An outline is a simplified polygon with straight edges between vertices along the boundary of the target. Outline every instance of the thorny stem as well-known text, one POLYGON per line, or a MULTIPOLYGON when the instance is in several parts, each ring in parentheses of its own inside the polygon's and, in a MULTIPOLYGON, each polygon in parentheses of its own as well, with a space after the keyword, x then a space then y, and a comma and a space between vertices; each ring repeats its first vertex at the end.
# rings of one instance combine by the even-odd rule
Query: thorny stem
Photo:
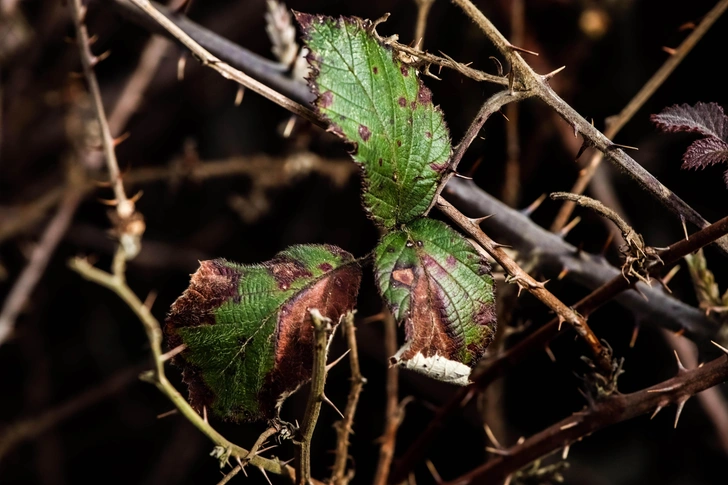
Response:
POLYGON ((310 314, 314 329, 314 346, 312 370, 312 374, 309 394, 303 422, 296 444, 296 456, 295 460, 296 480, 297 485, 309 485, 311 481, 310 461, 311 457, 311 442, 322 404, 325 398, 324 389, 327 374, 326 363, 329 338, 332 331, 331 320, 325 317, 316 309, 310 309, 310 314))
MULTIPOLYGON (((544 76, 536 74, 502 34, 470 0, 451 0, 457 5, 477 24, 503 55, 510 60, 515 74, 516 88, 534 90, 533 94, 546 103, 596 148, 602 152, 640 185, 644 189, 651 193, 657 200, 679 217, 689 221, 701 229, 710 224, 696 211, 661 183, 633 159, 613 144, 611 140, 593 126, 552 90, 544 76)), ((723 251, 728 253, 728 240, 716 241, 723 251)))
MULTIPOLYGON (((114 190, 116 210, 120 220, 128 220, 135 212, 135 205, 132 199, 127 198, 115 153, 115 144, 109 126, 103 104, 99 85, 93 69, 99 58, 91 54, 89 35, 84 22, 86 9, 81 0, 69 0, 68 4, 76 30, 76 39, 80 53, 81 60, 86 81, 93 100, 93 104, 100 127, 104 156, 109 174, 109 180, 114 190)), ((138 243, 124 245, 127 259, 132 259, 138 252, 140 248, 138 243)))
POLYGON ((681 372, 675 377, 644 390, 629 394, 614 394, 570 416, 516 445, 493 457, 485 464, 460 477, 445 483, 446 485, 489 484, 502 483, 509 475, 537 459, 561 448, 565 447, 598 430, 666 406, 673 403, 684 403, 690 396, 728 380, 728 356, 722 356, 696 369, 681 372))
MULTIPOLYGON (((154 363, 154 369, 143 373, 140 377, 144 380, 153 384, 173 403, 184 417, 218 446, 224 449, 229 456, 244 459, 249 455, 248 450, 233 444, 211 427, 190 405, 166 378, 162 356, 162 331, 159 323, 144 304, 127 285, 124 276, 125 258, 121 248, 115 256, 113 265, 114 273, 108 273, 93 266, 86 260, 79 258, 72 259, 69 263, 70 268, 77 272, 84 278, 107 288, 114 292, 122 299, 141 321, 149 342, 154 363)), ((272 460, 257 456, 253 456, 250 460, 251 465, 262 468, 273 473, 294 477, 294 470, 289 466, 283 465, 276 460, 272 460)))
POLYGON ((550 198, 554 200, 565 200, 573 202, 578 205, 592 210, 612 221, 620 230, 627 240, 629 235, 635 235, 637 234, 631 226, 618 214, 613 210, 603 204, 599 201, 583 195, 565 192, 556 192, 550 194, 550 198))
MULTIPOLYGON (((626 124, 665 81, 728 7, 728 0, 720 0, 691 33, 680 45, 675 51, 642 87, 622 110, 619 114, 607 120, 604 135, 612 140, 626 124)), ((579 172, 579 176, 570 192, 580 194, 585 191, 603 158, 604 154, 598 151, 591 158, 587 166, 579 172)), ((560 209, 551 227, 552 232, 557 232, 567 223, 576 205, 572 202, 565 202, 560 209)))
POLYGON ((539 283, 529 275, 502 249, 480 229, 479 225, 469 219, 443 198, 439 197, 437 201, 438 208, 475 240, 500 264, 512 279, 522 288, 528 291, 554 311, 561 321, 565 321, 572 325, 578 334, 587 344, 602 371, 609 373, 611 369, 611 354, 602 344, 588 325, 585 318, 572 309, 568 307, 549 291, 545 287, 544 283, 539 283))
POLYGON ((336 455, 330 482, 334 485, 346 485, 353 477, 353 473, 346 474, 346 467, 348 460, 349 437, 352 432, 354 419, 360 395, 366 380, 361 373, 356 335, 356 329, 354 325, 354 312, 349 312, 342 322, 342 329, 347 341, 349 349, 349 358, 351 373, 351 385, 343 420, 336 423, 337 437, 336 455))
MULTIPOLYGON (((373 485, 387 485, 391 465, 394 454, 397 430, 401 422, 401 417, 399 397, 399 368, 395 365, 390 365, 387 370, 386 383, 386 415, 385 428, 381 440, 379 459, 373 485)), ((384 337, 385 355, 391 356, 397 352, 397 328, 395 319, 389 310, 384 308, 385 317, 383 320, 385 333, 384 337)))
MULTIPOLYGON (((475 393, 484 389, 490 384, 535 351, 543 348, 550 340, 559 335, 559 318, 554 318, 529 336, 488 363, 486 368, 473 377, 473 383, 468 387, 460 388, 450 400, 439 409, 425 430, 403 456, 393 478, 395 482, 401 481, 421 458, 447 416, 459 409, 462 403, 475 393)), ((708 227, 693 234, 687 239, 682 239, 658 253, 664 264, 664 270, 676 263, 683 257, 728 234, 728 215, 708 227)), ((573 306, 575 310, 586 317, 620 293, 630 288, 637 280, 633 277, 625 278, 620 274, 605 284, 596 289, 573 306)), ((662 267, 654 266, 653 273, 662 267)))
POLYGON ((509 103, 525 99, 533 95, 528 91, 519 91, 511 92, 507 90, 503 90, 493 95, 486 100, 473 120, 460 142, 455 148, 454 152, 450 159, 447 173, 443 177, 437 188, 436 193, 430 208, 427 213, 437 204, 438 197, 449 181, 457 172, 457 168, 465 153, 476 137, 489 117, 500 110, 503 106, 509 103))

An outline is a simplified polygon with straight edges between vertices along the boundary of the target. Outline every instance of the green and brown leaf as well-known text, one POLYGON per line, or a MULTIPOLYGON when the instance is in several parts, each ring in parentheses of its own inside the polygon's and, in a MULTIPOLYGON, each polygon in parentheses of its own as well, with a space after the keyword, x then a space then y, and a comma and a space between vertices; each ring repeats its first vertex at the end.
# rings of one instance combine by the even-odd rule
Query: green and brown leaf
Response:
POLYGON ((375 278, 385 300, 396 319, 405 325, 406 343, 392 358, 392 362, 441 380, 463 385, 468 383, 471 370, 483 355, 495 333, 496 320, 494 286, 488 262, 458 233, 440 221, 420 218, 398 230, 385 235, 375 251, 375 278))
POLYGON ((351 156, 362 166, 364 174, 364 189, 363 200, 365 209, 377 224, 387 229, 409 222, 426 213, 433 201, 437 187, 447 169, 451 150, 449 135, 441 110, 433 105, 431 91, 421 83, 416 69, 397 60, 390 47, 382 44, 373 34, 373 24, 370 20, 342 17, 338 18, 296 13, 296 18, 302 28, 306 44, 310 50, 308 59, 313 71, 308 82, 317 96, 315 106, 319 114, 330 122, 329 130, 355 144, 351 156))
POLYGON ((354 308, 361 276, 360 266, 350 254, 334 246, 322 245, 303 245, 292 247, 280 253, 272 260, 262 264, 246 266, 219 259, 201 262, 199 270, 192 276, 189 288, 174 303, 166 321, 165 331, 171 348, 184 344, 188 347, 174 359, 183 369, 183 378, 189 388, 190 402, 199 411, 204 406, 223 418, 239 421, 271 418, 282 399, 310 379, 313 353, 313 331, 309 310, 315 308, 336 323, 342 315, 354 308))

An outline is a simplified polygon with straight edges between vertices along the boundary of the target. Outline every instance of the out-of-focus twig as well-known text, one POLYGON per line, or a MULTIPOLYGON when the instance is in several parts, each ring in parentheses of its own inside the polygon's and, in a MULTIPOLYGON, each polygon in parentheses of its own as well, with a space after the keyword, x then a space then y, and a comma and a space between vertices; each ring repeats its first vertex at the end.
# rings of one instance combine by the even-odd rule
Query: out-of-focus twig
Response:
POLYGON ((359 355, 356 337, 356 329, 354 325, 354 312, 349 312, 342 322, 342 329, 348 343, 351 374, 351 385, 346 407, 344 413, 344 419, 336 423, 337 437, 336 453, 330 483, 334 485, 345 485, 353 478, 354 470, 347 473, 349 438, 353 431, 353 424, 360 394, 367 380, 362 376, 359 361, 359 355))
MULTIPOLYGON (((399 370, 398 366, 390 364, 387 370, 386 383, 386 395, 385 428, 381 440, 378 464, 373 482, 374 485, 387 485, 391 465, 395 450, 396 435, 403 416, 403 409, 399 399, 399 370)), ((396 322, 392 314, 384 308, 385 316, 383 320, 384 328, 384 343, 386 355, 390 356, 395 354, 397 350, 397 329, 396 322)))
POLYGON ((127 198, 115 152, 115 142, 110 130, 104 108, 99 85, 93 69, 102 58, 92 55, 90 48, 90 41, 85 22, 86 9, 81 0, 69 0, 68 4, 76 31, 76 38, 84 74, 92 99, 97 118, 100 125, 102 146, 111 185, 115 196, 112 204, 116 206, 115 230, 127 259, 132 259, 140 251, 141 237, 145 229, 142 215, 136 211, 134 198, 127 198))
POLYGON ((414 40, 415 44, 421 49, 423 50, 425 33, 427 26, 427 21, 431 7, 435 0, 414 0, 417 7, 417 17, 415 29, 414 40))
MULTIPOLYGON (((508 121, 506 125, 506 148, 507 156, 505 168, 503 188, 503 201, 511 207, 517 207, 520 195, 520 152, 519 129, 519 104, 511 103, 505 107, 508 121)), ((524 0, 511 0, 511 37, 514 44, 520 46, 524 45, 525 15, 524 0)))
POLYGON ((43 274, 48 263, 58 244, 67 230, 82 199, 82 195, 77 183, 71 182, 67 188, 55 215, 44 231, 40 240, 33 250, 28 262, 5 299, 0 314, 0 345, 7 341, 13 330, 16 319, 30 299, 34 289, 43 274))
MULTIPOLYGON (((644 85, 622 110, 619 114, 608 119, 604 134, 609 139, 613 139, 621 129, 636 113, 652 95, 665 81, 693 48, 724 12, 728 7, 728 0, 720 0, 699 24, 644 85)), ((586 167, 581 170, 578 178, 570 192, 579 194, 583 193, 594 175, 604 156, 604 152, 598 151, 591 157, 586 167)), ((574 201, 566 201, 561 207, 551 227, 552 232, 558 232, 568 221, 575 206, 574 201)))
POLYGON ((0 427, 2 431, 0 442, 0 460, 11 450, 20 443, 34 439, 40 436, 49 429, 56 426, 85 409, 122 390, 136 380, 143 366, 135 366, 113 375, 99 385, 79 394, 60 404, 35 416, 29 417, 0 427))

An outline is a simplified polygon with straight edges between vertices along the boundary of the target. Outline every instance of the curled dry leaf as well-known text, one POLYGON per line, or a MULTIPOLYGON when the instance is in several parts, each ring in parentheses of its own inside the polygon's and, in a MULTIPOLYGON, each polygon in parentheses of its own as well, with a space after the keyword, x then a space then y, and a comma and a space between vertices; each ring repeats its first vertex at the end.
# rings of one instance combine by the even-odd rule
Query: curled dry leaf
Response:
POLYGON ((310 51, 308 58, 312 70, 308 83, 317 96, 315 107, 318 113, 330 123, 329 130, 355 145, 351 156, 363 167, 364 177, 363 201, 365 209, 377 224, 388 229, 422 216, 432 205, 438 184, 447 170, 451 149, 449 135, 441 110, 433 105, 431 92, 422 83, 415 68, 396 59, 391 48, 381 43, 373 34, 373 23, 368 20, 344 17, 336 18, 300 13, 294 13, 304 33, 304 39, 310 51))
POLYGON ((462 385, 468 384, 471 370, 483 355, 495 333, 496 319, 494 285, 488 262, 465 238, 442 222, 421 217, 399 230, 390 232, 382 239, 375 252, 375 277, 381 292, 394 316, 405 325, 406 342, 392 359, 392 364, 398 364, 440 380, 462 385))
POLYGON ((220 259, 201 262, 200 268, 192 276, 189 288, 175 301, 167 318, 165 330, 170 348, 183 344, 188 347, 174 359, 183 369, 183 378, 189 389, 190 403, 199 411, 204 406, 226 419, 240 421, 273 418, 283 400, 311 377, 313 350, 313 329, 309 311, 314 308, 337 324, 341 316, 354 308, 361 276, 359 264, 350 254, 334 246, 322 245, 303 245, 292 247, 280 253, 271 261, 256 265, 241 265, 220 259))

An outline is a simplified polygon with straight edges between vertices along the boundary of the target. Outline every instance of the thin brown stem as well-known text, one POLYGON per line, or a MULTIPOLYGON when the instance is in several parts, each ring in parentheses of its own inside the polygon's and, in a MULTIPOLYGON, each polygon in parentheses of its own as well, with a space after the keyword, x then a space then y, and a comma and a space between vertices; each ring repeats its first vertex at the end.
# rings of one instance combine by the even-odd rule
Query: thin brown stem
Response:
POLYGON ((29 260, 4 301, 0 315, 0 346, 11 336, 17 318, 32 296, 33 291, 40 280, 56 248, 71 224, 74 215, 82 199, 82 194, 76 183, 71 183, 67 188, 56 213, 44 231, 38 243, 34 248, 29 260))
MULTIPOLYGON (((383 485, 387 484, 395 448, 397 430, 401 422, 401 417, 399 397, 399 368, 395 365, 390 365, 387 370, 386 389, 386 414, 385 429, 381 439, 379 458, 373 485, 383 485)), ((391 312, 385 309, 386 316, 383 321, 384 325, 384 343, 386 355, 390 356, 395 354, 397 350, 397 329, 396 322, 391 312)))
POLYGON ((644 390, 629 394, 615 394, 596 403, 592 406, 570 416, 490 459, 487 463, 456 479, 445 483, 449 485, 466 485, 471 483, 488 484, 500 484, 511 474, 537 459, 571 444, 594 432, 617 423, 639 416, 674 403, 679 405, 695 394, 719 384, 728 379, 728 356, 722 356, 696 369, 681 372, 675 377, 644 390))
POLYGON ((415 44, 421 49, 423 50, 425 33, 427 26, 427 20, 431 7, 435 0, 414 0, 418 10, 415 31, 414 40, 415 44))
POLYGON ((567 200, 573 202, 578 205, 592 210, 612 221, 624 235, 636 234, 633 228, 618 214, 613 210, 603 204, 599 201, 589 197, 577 194, 565 192, 555 192, 550 194, 550 198, 554 200, 567 200))
POLYGON ((311 456, 311 442, 322 404, 325 399, 324 390, 327 372, 326 364, 328 345, 332 331, 331 320, 325 317, 316 309, 310 309, 310 314, 314 330, 314 347, 311 382, 307 404, 303 421, 296 444, 296 456, 295 460, 296 480, 297 485, 309 485, 311 478, 310 462, 311 456))
POLYGON ((342 329, 347 341, 349 349, 349 358, 351 374, 351 385, 343 420, 336 423, 337 437, 336 454, 330 482, 334 485, 346 485, 353 477, 353 470, 348 475, 346 471, 348 459, 349 438, 353 430, 353 423, 360 395, 366 380, 362 375, 359 363, 359 356, 356 338, 356 329, 354 325, 354 312, 347 314, 342 322, 342 329))
POLYGON ((473 120, 460 142, 455 148, 454 152, 450 159, 447 173, 443 177, 436 191, 436 196, 433 200, 430 210, 437 202, 437 198, 449 181, 457 172, 457 168, 465 153, 475 139, 485 123, 491 115, 498 112, 506 104, 525 99, 531 96, 530 91, 519 91, 511 92, 508 90, 503 90, 493 95, 486 100, 473 120))
POLYGON ((521 288, 527 290, 556 313, 560 321, 564 321, 570 324, 581 338, 587 343, 599 367, 605 372, 611 372, 612 365, 610 352, 604 347, 586 322, 585 318, 563 303, 546 288, 544 283, 537 282, 516 263, 510 256, 482 231, 478 225, 459 211, 443 198, 439 197, 437 203, 439 209, 481 245, 503 268, 508 274, 511 280, 521 288))
MULTIPOLYGON (((608 118, 604 135, 612 140, 653 94, 665 81, 705 34, 725 11, 728 7, 728 0, 720 0, 703 19, 700 23, 634 96, 618 115, 608 118)), ((580 171, 579 176, 570 192, 580 194, 586 190, 604 156, 603 152, 596 152, 591 158, 585 168, 580 171)), ((551 227, 552 232, 558 232, 570 218, 575 206, 574 202, 566 202, 561 207, 551 227)))

